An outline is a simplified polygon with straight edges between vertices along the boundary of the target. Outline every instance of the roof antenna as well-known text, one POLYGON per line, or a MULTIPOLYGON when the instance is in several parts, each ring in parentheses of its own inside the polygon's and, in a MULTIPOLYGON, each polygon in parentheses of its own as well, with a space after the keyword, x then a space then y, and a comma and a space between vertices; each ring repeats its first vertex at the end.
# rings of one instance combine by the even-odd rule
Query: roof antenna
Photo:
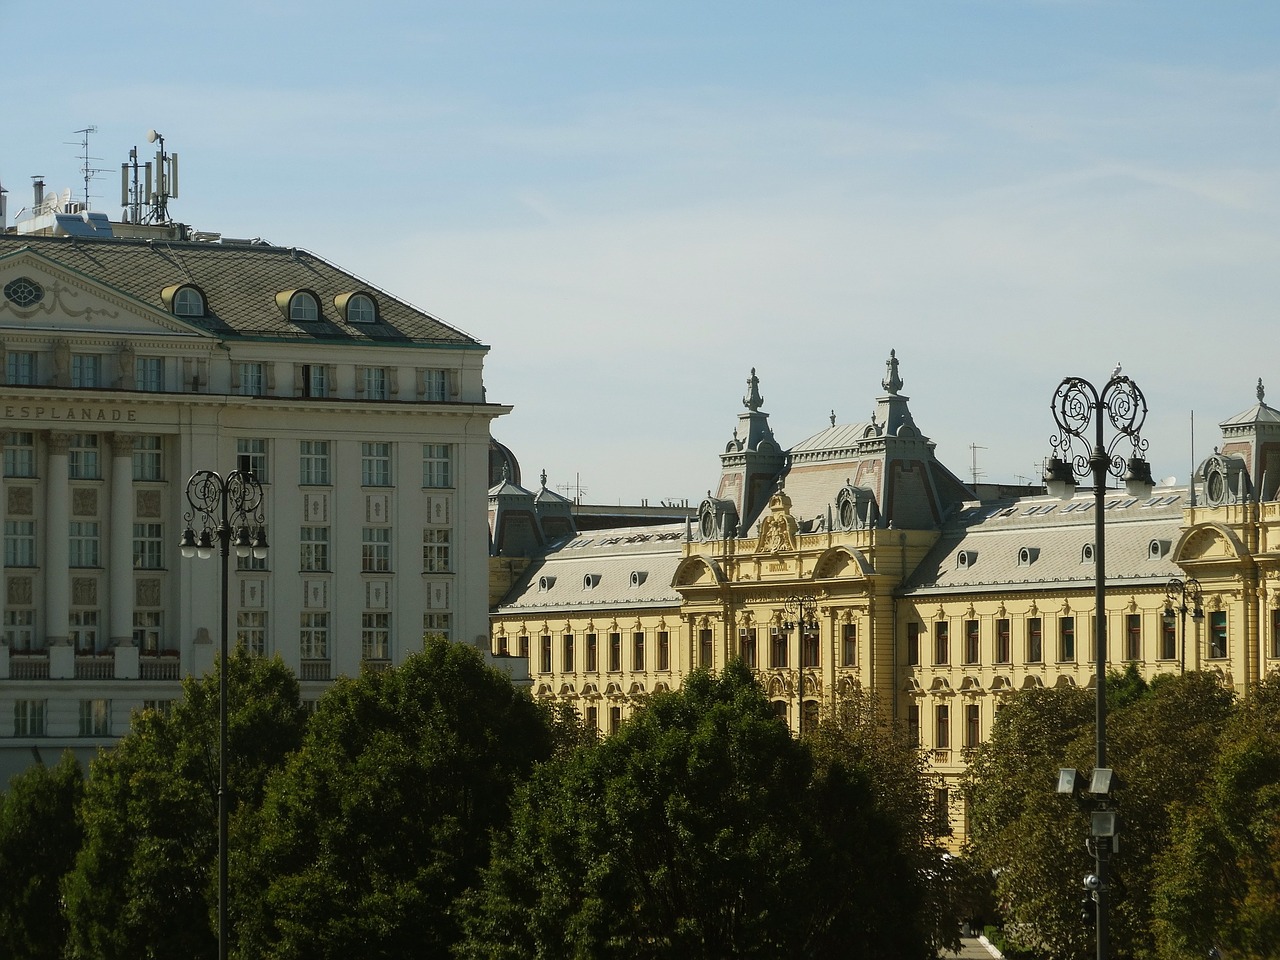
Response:
POLYGON ((96 174, 108 172, 105 168, 97 168, 91 167, 91 161, 99 161, 103 158, 89 156, 89 138, 91 134, 97 134, 98 128, 95 124, 73 132, 81 135, 81 139, 78 144, 82 150, 82 158, 81 171, 84 183, 84 210, 91 209, 90 192, 90 182, 96 174))

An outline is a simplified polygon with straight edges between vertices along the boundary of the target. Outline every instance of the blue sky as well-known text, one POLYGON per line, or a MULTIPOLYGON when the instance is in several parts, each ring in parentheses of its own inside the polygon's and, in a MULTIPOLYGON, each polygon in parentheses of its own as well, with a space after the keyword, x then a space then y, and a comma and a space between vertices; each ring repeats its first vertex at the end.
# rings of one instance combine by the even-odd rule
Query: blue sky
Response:
POLYGON ((855 3, 645 2, 173 3, 154 8, 0 0, 8 45, 0 172, 13 213, 28 200, 31 173, 81 194, 75 130, 96 124, 90 148, 108 171, 92 184, 96 207, 116 212, 119 164, 153 126, 181 156, 181 195, 172 212, 197 228, 309 248, 489 343, 488 396, 516 407, 494 430, 520 456, 528 485, 544 467, 552 487, 579 479, 592 502, 702 496, 714 484, 752 366, 784 447, 837 420, 865 421, 879 392, 887 351, 896 348, 917 423, 956 472, 968 478, 972 443, 986 480, 1028 478, 1048 449, 1052 389, 1068 373, 1103 381, 1118 360, 1148 394, 1150 454, 1156 476, 1188 476, 1190 415, 1195 410, 1197 459, 1219 442, 1216 423, 1252 404, 1257 378, 1271 379, 1280 405, 1274 314, 1280 301, 1280 3, 1037 0, 855 3))

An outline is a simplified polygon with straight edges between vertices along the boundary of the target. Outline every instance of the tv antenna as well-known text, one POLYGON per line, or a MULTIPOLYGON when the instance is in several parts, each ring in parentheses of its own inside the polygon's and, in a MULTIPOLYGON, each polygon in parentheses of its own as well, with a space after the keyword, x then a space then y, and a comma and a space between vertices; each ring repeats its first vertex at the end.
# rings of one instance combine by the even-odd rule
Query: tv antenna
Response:
POLYGON ((983 446, 970 443, 971 459, 971 470, 972 484, 976 486, 980 477, 984 475, 984 472, 979 470, 977 458, 977 450, 989 449, 983 446))
POLYGON ((80 168, 84 184, 84 207, 87 211, 91 207, 90 196, 90 183, 96 174, 108 172, 105 168, 96 168, 91 166, 91 161, 101 161, 102 158, 90 156, 90 135, 98 133, 98 128, 95 124, 73 132, 80 135, 82 139, 76 143, 82 151, 80 168))

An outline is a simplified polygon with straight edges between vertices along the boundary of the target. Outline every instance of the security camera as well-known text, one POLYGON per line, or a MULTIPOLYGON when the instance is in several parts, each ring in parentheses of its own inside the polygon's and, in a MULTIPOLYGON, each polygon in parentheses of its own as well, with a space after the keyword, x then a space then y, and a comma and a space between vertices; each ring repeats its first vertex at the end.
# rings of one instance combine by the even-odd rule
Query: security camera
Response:
POLYGON ((1100 887, 1099 877, 1094 874, 1088 874, 1083 879, 1083 888, 1090 891, 1097 891, 1100 887))

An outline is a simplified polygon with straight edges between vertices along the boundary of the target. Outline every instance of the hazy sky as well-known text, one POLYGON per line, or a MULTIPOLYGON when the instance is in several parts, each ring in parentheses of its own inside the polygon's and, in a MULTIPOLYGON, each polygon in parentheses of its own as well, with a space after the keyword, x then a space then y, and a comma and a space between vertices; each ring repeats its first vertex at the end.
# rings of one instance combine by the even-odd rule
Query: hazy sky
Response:
POLYGON ((5 39, 0 171, 12 215, 30 199, 30 174, 82 195, 76 129, 97 125, 90 152, 107 171, 91 187, 95 208, 118 212, 120 162, 155 127, 182 159, 176 217, 198 228, 311 249, 488 343, 488 398, 516 406, 493 430, 520 457, 528 487, 545 467, 552 487, 580 478, 589 502, 700 498, 714 483, 754 365, 778 441, 786 447, 828 425, 867 419, 893 347, 916 421, 954 471, 968 479, 972 443, 985 479, 1007 481, 1036 474, 1053 426, 1048 404, 1058 380, 1071 373, 1103 383, 1118 360, 1146 392, 1153 472, 1185 480, 1190 464, 1189 419, 1195 410, 1197 459, 1219 442, 1218 422, 1250 406, 1260 376, 1280 407, 1276 314, 1280 301, 1280 3, 1213 0, 952 0, 825 3, 679 2, 238 2, 121 5, 0 0, 5 39))

